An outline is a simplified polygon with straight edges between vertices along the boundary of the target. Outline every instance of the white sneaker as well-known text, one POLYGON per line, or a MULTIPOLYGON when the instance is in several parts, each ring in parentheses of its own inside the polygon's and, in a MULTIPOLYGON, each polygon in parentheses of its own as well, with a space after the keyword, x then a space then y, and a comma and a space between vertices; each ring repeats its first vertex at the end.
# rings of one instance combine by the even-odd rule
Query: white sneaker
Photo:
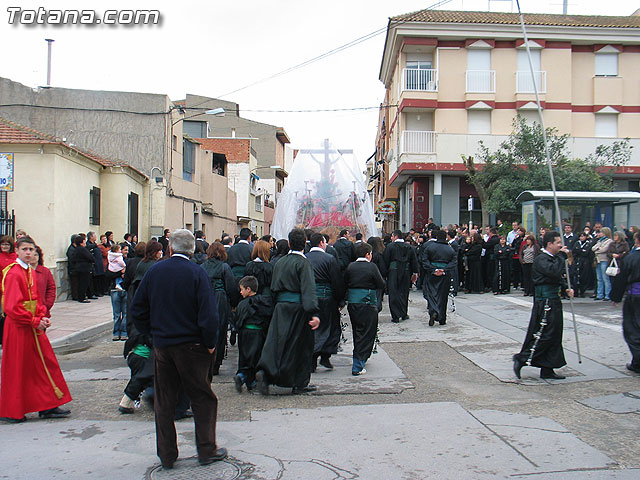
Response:
POLYGON ((360 372, 352 372, 352 375, 355 376, 360 376, 366 374, 366 369, 363 368, 360 372))

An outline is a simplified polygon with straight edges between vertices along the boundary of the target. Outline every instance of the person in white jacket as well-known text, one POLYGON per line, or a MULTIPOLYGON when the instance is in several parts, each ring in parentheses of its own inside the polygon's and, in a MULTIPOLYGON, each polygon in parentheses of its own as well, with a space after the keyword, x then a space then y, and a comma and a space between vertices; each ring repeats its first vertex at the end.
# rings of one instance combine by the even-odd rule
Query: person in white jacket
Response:
POLYGON ((601 227, 596 236, 597 240, 592 247, 592 251, 595 253, 597 264, 596 269, 597 283, 595 300, 610 301, 611 281, 608 275, 606 275, 606 270, 609 264, 608 252, 610 244, 612 243, 612 236, 611 229, 607 227, 601 227))

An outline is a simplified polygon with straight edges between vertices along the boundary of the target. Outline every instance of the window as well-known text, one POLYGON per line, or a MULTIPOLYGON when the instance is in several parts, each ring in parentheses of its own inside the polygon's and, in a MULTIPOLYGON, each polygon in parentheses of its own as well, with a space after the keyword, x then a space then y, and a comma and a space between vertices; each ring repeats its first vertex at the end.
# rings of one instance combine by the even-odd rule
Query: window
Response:
POLYGON ((171 147, 174 152, 177 148, 177 137, 176 135, 172 135, 171 147))
POLYGON ((212 164, 212 173, 223 176, 225 176, 226 157, 225 154, 213 153, 212 164))
POLYGON ((491 134, 491 111, 483 110, 467 110, 468 128, 468 134, 491 134))
POLYGON ((618 116, 615 114, 595 114, 595 137, 618 137, 617 124, 618 116))
POLYGON ((195 144, 184 138, 183 143, 183 179, 189 181, 193 181, 193 175, 195 172, 195 144))
MULTIPOLYGON (((520 71, 529 73, 530 71, 528 56, 525 48, 521 50, 518 50, 517 57, 517 70, 520 71)), ((532 63, 534 72, 537 72, 541 70, 541 51, 538 49, 530 49, 532 63)))
POLYGON ((90 215, 89 220, 91 225, 100 225, 100 203, 101 197, 100 188, 94 186, 90 191, 90 215))
POLYGON ((495 92, 495 76, 491 69, 491 50, 487 49, 469 49, 467 53, 466 91, 479 93, 488 92, 495 92))
POLYGON ((258 212, 262 212, 263 210, 262 201, 262 197, 261 195, 257 195, 256 197, 255 195, 255 210, 258 212))
POLYGON ((529 59, 526 50, 518 50, 517 57, 516 88, 516 93, 535 93, 536 88, 539 93, 546 93, 546 72, 541 70, 541 50, 537 49, 530 50, 531 56, 531 62, 534 73, 532 78, 529 63, 529 59))
POLYGON ((414 54, 407 54, 405 77, 405 83, 404 88, 411 90, 426 90, 428 91, 435 90, 436 76, 435 71, 432 70, 433 66, 432 57, 431 55, 414 54))
POLYGON ((518 113, 526 122, 527 124, 532 125, 535 123, 540 124, 540 119, 537 110, 519 110, 518 113))
POLYGON ((595 53, 595 76, 614 76, 614 77, 618 75, 618 53, 595 53))
POLYGON ((128 199, 128 232, 134 235, 138 236, 138 205, 139 197, 135 192, 130 192, 128 199))

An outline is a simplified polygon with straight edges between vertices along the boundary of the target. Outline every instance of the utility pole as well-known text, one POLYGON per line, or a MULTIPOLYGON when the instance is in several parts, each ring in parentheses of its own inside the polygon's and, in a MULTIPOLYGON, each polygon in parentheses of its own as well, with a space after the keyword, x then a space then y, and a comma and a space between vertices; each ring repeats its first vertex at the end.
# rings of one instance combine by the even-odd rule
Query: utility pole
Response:
POLYGON ((46 86, 49 87, 51 86, 51 67, 52 47, 52 43, 56 40, 52 39, 45 39, 45 40, 48 44, 48 52, 47 73, 47 82, 46 86))

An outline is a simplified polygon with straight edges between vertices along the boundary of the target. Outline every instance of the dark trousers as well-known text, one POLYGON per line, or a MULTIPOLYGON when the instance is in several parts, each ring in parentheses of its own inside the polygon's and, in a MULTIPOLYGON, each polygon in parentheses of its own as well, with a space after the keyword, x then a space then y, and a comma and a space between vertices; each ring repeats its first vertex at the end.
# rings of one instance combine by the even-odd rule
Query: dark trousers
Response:
POLYGON ((71 273, 70 271, 69 276, 69 281, 71 297, 74 300, 78 300, 78 277, 76 273, 71 273))
POLYGON ((214 455, 217 449, 216 442, 216 424, 218 400, 211 388, 213 358, 204 345, 190 343, 155 349, 154 403, 157 444, 157 454, 163 463, 172 463, 178 458, 177 440, 174 417, 180 386, 182 385, 191 402, 195 425, 195 440, 199 458, 205 459, 214 455))
POLYGON ((522 282, 524 293, 529 295, 533 295, 534 291, 534 287, 532 279, 532 263, 522 263, 522 282))
POLYGON ((127 363, 131 371, 131 376, 130 380, 125 388, 124 393, 132 400, 137 400, 142 392, 147 388, 153 385, 154 370, 153 365, 154 360, 152 354, 150 358, 146 358, 131 352, 127 358, 127 363))
POLYGON ((91 279, 91 272, 76 272, 77 284, 77 300, 82 301, 86 299, 91 279))
POLYGON ((522 285, 521 276, 522 268, 519 259, 515 259, 511 258, 511 272, 512 284, 515 289, 522 285))

